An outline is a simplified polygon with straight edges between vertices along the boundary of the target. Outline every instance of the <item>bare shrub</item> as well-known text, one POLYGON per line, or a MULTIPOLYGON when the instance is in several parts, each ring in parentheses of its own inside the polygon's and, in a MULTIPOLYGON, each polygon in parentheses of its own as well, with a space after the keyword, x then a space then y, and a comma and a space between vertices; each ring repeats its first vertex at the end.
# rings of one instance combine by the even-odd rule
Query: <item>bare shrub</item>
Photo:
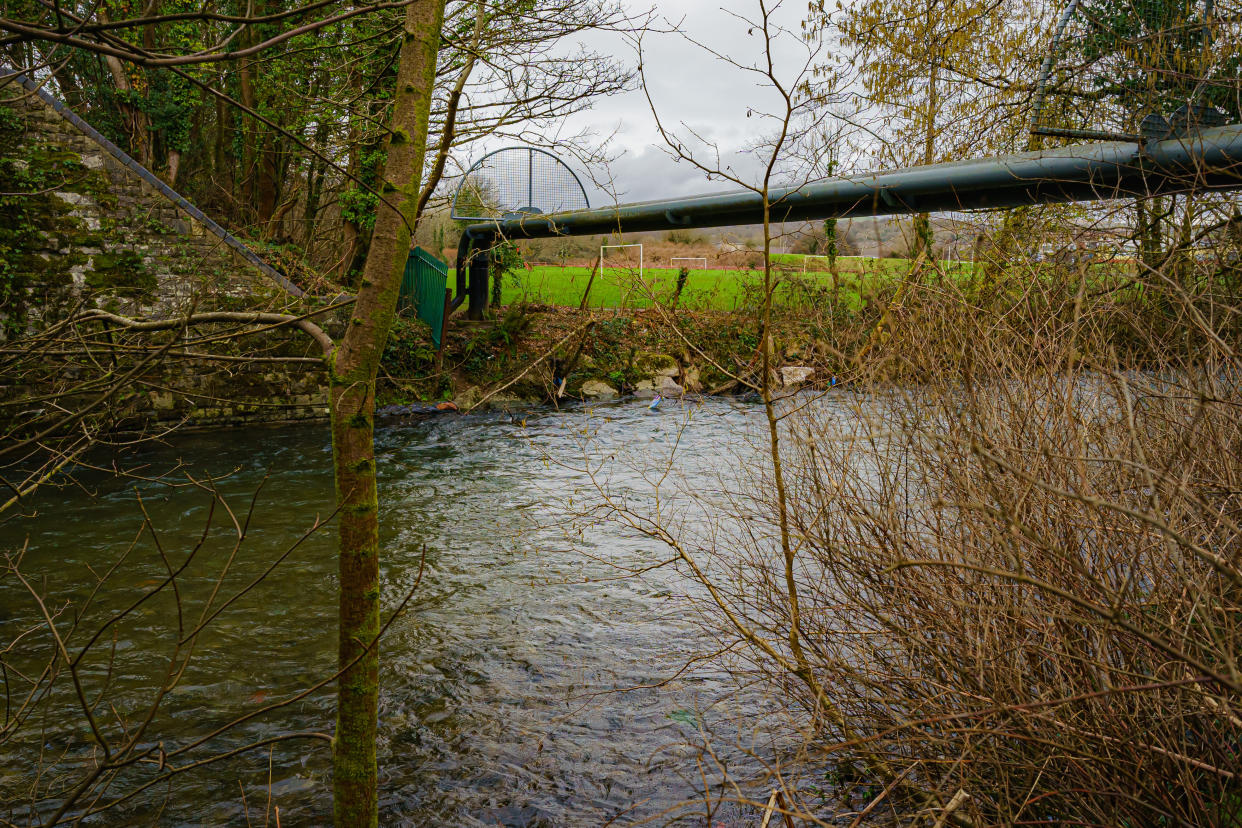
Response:
MULTIPOLYGON (((1124 371, 1116 364, 1076 361, 1075 330, 1044 335, 1041 347, 1007 347, 993 315, 958 313, 940 326, 910 325, 955 344, 952 369, 911 355, 938 353, 905 341, 900 353, 922 382, 899 391, 880 387, 855 412, 871 421, 865 433, 848 433, 821 409, 809 408, 793 422, 791 521, 802 544, 800 631, 814 668, 814 682, 783 680, 809 711, 828 705, 849 725, 826 728, 825 750, 848 754, 851 739, 889 763, 947 800, 959 789, 969 794, 974 818, 988 824, 1054 820, 1100 824, 1230 824, 1236 819, 1239 676, 1239 482, 1242 478, 1242 401, 1230 353, 1165 367, 1161 374, 1124 371)), ((769 622, 777 631, 791 626, 787 600, 767 602, 769 622)), ((758 581, 747 586, 782 596, 784 586, 758 581)))

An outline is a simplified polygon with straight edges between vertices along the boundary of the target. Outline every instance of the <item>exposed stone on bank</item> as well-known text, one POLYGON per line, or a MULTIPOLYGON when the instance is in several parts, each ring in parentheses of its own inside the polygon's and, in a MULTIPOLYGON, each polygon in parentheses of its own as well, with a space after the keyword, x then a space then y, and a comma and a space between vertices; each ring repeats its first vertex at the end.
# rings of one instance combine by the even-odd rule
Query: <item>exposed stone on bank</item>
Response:
POLYGON ((780 369, 779 373, 782 386, 787 387, 797 387, 807 383, 811 380, 814 375, 814 368, 803 366, 785 366, 780 369))
POLYGON ((605 400, 614 399, 619 396, 617 390, 610 384, 601 380, 593 379, 583 382, 581 389, 581 395, 584 399, 593 400, 605 400))
POLYGON ((653 379, 640 381, 634 384, 634 395, 641 399, 649 399, 658 396, 667 398, 684 396, 685 389, 669 376, 660 376, 653 379))
POLYGON ((634 367, 637 372, 643 375, 654 378, 659 377, 677 377, 681 372, 680 366, 676 359, 666 354, 647 352, 640 352, 635 355, 634 362, 634 367))

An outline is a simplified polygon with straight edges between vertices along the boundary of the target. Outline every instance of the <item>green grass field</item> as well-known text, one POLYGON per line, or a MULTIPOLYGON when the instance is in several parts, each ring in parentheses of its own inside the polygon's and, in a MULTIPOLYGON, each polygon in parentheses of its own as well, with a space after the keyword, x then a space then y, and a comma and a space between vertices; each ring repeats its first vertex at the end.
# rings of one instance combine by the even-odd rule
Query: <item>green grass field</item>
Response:
MULTIPOLYGON (((795 311, 803 309, 855 313, 863 309, 871 298, 903 277, 911 266, 908 259, 860 257, 838 257, 838 286, 834 302, 833 275, 827 271, 826 258, 774 253, 778 284, 774 299, 776 306, 795 311)), ((753 311, 762 305, 762 270, 710 270, 691 269, 678 306, 688 310, 753 311)), ((674 292, 678 270, 674 268, 645 268, 640 281, 636 270, 618 265, 606 266, 592 284, 588 305, 592 308, 645 308, 656 302, 668 304, 674 292)), ((590 274, 589 268, 540 265, 507 274, 502 285, 502 305, 526 302, 578 308, 590 274)), ((1115 285, 1120 280, 1133 281, 1133 264, 1129 259, 1092 264, 1087 272, 1088 284, 1098 289, 1115 285)), ((956 280, 968 280, 974 272, 974 262, 940 261, 937 268, 944 277, 956 280)), ((1065 279, 1064 267, 1049 263, 1031 264, 1031 273, 1047 272, 1051 277, 1065 279)), ((1122 285, 1116 295, 1129 295, 1140 288, 1122 285)))
MULTIPOLYGON (((597 274, 591 288, 588 305, 592 307, 648 307, 655 301, 667 301, 674 292, 678 270, 669 268, 645 268, 640 281, 636 270, 610 267, 597 274)), ((502 288, 503 301, 507 304, 523 300, 558 305, 576 306, 580 303, 590 275, 589 269, 584 267, 539 266, 528 270, 508 274, 502 288)), ((700 270, 690 272, 681 300, 686 306, 731 310, 744 305, 748 287, 761 284, 761 274, 747 271, 700 270)))
MULTIPOLYGON (((645 268, 640 281, 636 269, 610 265, 597 275, 590 291, 589 306, 596 308, 643 308, 657 302, 667 302, 674 292, 678 270, 674 268, 645 268)), ((762 272, 755 270, 691 270, 680 300, 681 306, 693 309, 733 310, 757 306, 761 300, 762 272)), ((578 307, 591 272, 585 267, 561 267, 552 265, 531 267, 508 274, 502 285, 502 303, 509 304, 523 301, 578 307)), ((776 302, 788 305, 821 302, 832 293, 832 277, 823 258, 810 258, 803 273, 803 256, 784 254, 773 257, 774 263, 781 266, 776 302)), ((881 259, 841 256, 838 260, 840 301, 853 310, 860 309, 868 283, 886 282, 902 277, 909 265, 905 259, 881 259)), ((944 264, 947 271, 966 275, 970 265, 958 262, 944 264)))

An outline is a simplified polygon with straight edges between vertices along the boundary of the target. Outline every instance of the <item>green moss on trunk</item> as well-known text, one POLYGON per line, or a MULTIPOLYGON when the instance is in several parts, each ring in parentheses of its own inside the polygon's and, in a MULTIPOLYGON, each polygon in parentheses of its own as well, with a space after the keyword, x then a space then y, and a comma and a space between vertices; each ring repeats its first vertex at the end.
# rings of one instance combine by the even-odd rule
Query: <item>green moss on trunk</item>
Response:
POLYGON ((380 626, 379 551, 373 424, 376 375, 394 313, 415 217, 445 0, 416 0, 406 7, 405 36, 400 52, 391 132, 409 140, 390 141, 381 188, 396 211, 383 204, 377 205, 373 235, 350 324, 331 362, 332 433, 339 513, 340 573, 339 687, 337 728, 334 743, 334 815, 337 828, 367 828, 378 825, 376 738, 378 699, 378 637, 380 626))

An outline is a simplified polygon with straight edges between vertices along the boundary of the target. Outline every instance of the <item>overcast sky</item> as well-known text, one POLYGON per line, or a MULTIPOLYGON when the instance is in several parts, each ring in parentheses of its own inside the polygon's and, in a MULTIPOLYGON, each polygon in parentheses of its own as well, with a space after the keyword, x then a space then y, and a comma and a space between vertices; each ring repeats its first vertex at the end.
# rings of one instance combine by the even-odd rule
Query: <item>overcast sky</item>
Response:
MULTIPOLYGON (((649 32, 642 41, 646 86, 664 124, 688 141, 691 130, 718 145, 728 164, 752 179, 758 169, 754 157, 741 151, 764 129, 761 119, 746 116, 749 110, 772 111, 780 103, 774 91, 762 85, 760 77, 725 64, 676 33, 649 32)), ((735 188, 732 184, 709 180, 689 163, 675 163, 666 153, 644 91, 639 90, 598 100, 592 109, 574 116, 564 125, 570 134, 587 126, 602 136, 612 136, 612 147, 619 157, 609 170, 622 202, 681 196, 735 188)), ((666 0, 660 3, 653 25, 658 29, 681 27, 690 37, 739 62, 755 63, 763 58, 762 40, 737 15, 757 18, 757 0, 666 0)), ((807 55, 796 36, 806 9, 805 0, 784 0, 776 9, 772 19, 790 31, 778 48, 785 76, 794 76, 807 55)), ((592 48, 636 66, 638 57, 635 45, 621 35, 594 33, 586 41, 592 48)), ((649 7, 640 0, 625 0, 634 13, 649 7)), ((594 191, 590 199, 594 206, 612 199, 594 191)))

